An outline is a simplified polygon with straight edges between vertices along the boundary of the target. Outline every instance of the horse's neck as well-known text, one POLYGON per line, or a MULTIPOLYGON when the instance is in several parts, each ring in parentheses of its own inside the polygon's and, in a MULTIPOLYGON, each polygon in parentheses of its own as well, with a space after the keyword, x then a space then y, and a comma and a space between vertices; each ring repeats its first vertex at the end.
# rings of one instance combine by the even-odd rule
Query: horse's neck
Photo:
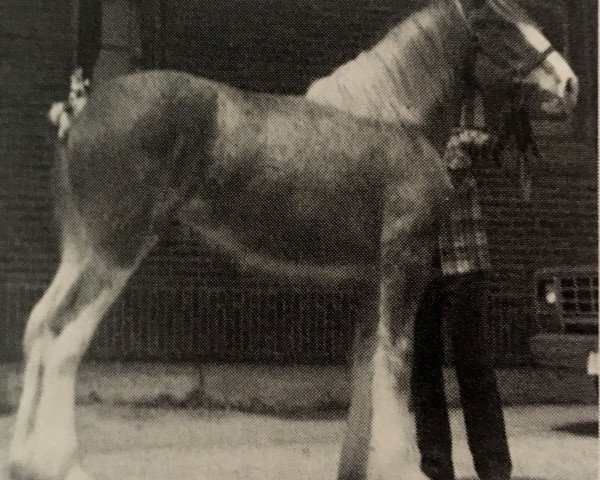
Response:
POLYGON ((449 114, 455 111, 461 98, 464 86, 463 65, 468 36, 464 25, 451 9, 445 8, 440 4, 412 15, 375 46, 339 68, 330 75, 317 81, 309 89, 306 95, 309 99, 345 110, 357 115, 393 122, 414 123, 438 134, 443 129, 449 114))

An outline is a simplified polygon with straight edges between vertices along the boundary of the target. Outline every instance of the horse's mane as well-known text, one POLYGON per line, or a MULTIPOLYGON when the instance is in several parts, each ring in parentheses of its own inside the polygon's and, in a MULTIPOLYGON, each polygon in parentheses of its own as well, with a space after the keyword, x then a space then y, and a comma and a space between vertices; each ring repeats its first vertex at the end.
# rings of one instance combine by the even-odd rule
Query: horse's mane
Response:
MULTIPOLYGON (((447 1, 441 0, 429 4, 411 15, 391 30, 372 48, 361 53, 354 59, 338 68, 328 76, 316 81, 308 90, 307 97, 315 101, 345 109, 357 115, 389 120, 406 120, 423 123, 425 105, 429 106, 449 95, 449 87, 455 84, 455 54, 458 44, 448 41, 460 21, 447 1)), ((459 42, 459 38, 451 38, 459 42)))

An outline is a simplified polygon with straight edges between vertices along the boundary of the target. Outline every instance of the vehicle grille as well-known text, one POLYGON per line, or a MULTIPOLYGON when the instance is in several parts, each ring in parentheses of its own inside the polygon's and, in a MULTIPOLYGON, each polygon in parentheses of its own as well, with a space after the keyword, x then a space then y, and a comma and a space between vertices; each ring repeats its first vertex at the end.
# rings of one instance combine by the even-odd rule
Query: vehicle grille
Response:
POLYGON ((560 297, 561 307, 564 313, 568 316, 595 316, 598 312, 598 277, 584 276, 580 275, 561 276, 559 281, 560 289, 560 297))

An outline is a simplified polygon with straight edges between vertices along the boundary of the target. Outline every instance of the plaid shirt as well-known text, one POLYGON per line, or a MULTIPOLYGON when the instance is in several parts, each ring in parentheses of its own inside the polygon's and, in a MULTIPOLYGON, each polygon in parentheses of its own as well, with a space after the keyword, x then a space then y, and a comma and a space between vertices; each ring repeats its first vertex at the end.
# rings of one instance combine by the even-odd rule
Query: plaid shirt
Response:
POLYGON ((487 139, 486 134, 476 131, 463 129, 454 133, 447 144, 444 159, 447 163, 456 191, 450 210, 449 215, 440 220, 439 229, 439 248, 442 273, 446 275, 460 274, 474 271, 489 270, 491 266, 487 236, 485 231, 482 213, 476 181, 472 174, 470 154, 465 151, 464 143, 468 142, 482 145, 487 139))

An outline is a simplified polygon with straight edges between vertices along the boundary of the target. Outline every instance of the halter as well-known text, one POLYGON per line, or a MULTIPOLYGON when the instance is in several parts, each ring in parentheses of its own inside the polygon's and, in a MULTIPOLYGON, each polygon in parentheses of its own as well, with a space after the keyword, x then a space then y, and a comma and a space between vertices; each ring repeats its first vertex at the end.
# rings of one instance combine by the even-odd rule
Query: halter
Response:
MULTIPOLYGON (((465 10, 461 0, 453 0, 453 3, 462 22, 471 37, 475 53, 479 51, 493 64, 501 70, 507 70, 498 59, 496 55, 487 49, 483 47, 479 41, 479 36, 471 23, 465 10)), ((513 67, 509 68, 511 75, 516 78, 524 78, 536 68, 540 66, 546 59, 549 55, 557 50, 551 45, 540 53, 530 62, 519 68, 513 67)), ((500 17, 505 18, 493 5, 492 7, 500 17)))
MULTIPOLYGON (((481 43, 477 32, 474 28, 469 18, 461 0, 452 0, 458 14, 466 30, 470 34, 472 46, 472 51, 468 54, 464 73, 467 90, 472 89, 477 89, 474 78, 475 59, 477 52, 481 52, 493 65, 504 71, 508 70, 510 75, 516 85, 521 84, 520 80, 524 78, 536 68, 540 66, 550 54, 556 51, 553 45, 550 44, 545 50, 541 52, 531 61, 519 67, 506 68, 494 53, 485 48, 481 43)), ((463 108, 471 108, 475 101, 474 96, 467 93, 463 101, 463 108)), ((491 6, 498 15, 508 21, 507 17, 492 4, 491 6)))

